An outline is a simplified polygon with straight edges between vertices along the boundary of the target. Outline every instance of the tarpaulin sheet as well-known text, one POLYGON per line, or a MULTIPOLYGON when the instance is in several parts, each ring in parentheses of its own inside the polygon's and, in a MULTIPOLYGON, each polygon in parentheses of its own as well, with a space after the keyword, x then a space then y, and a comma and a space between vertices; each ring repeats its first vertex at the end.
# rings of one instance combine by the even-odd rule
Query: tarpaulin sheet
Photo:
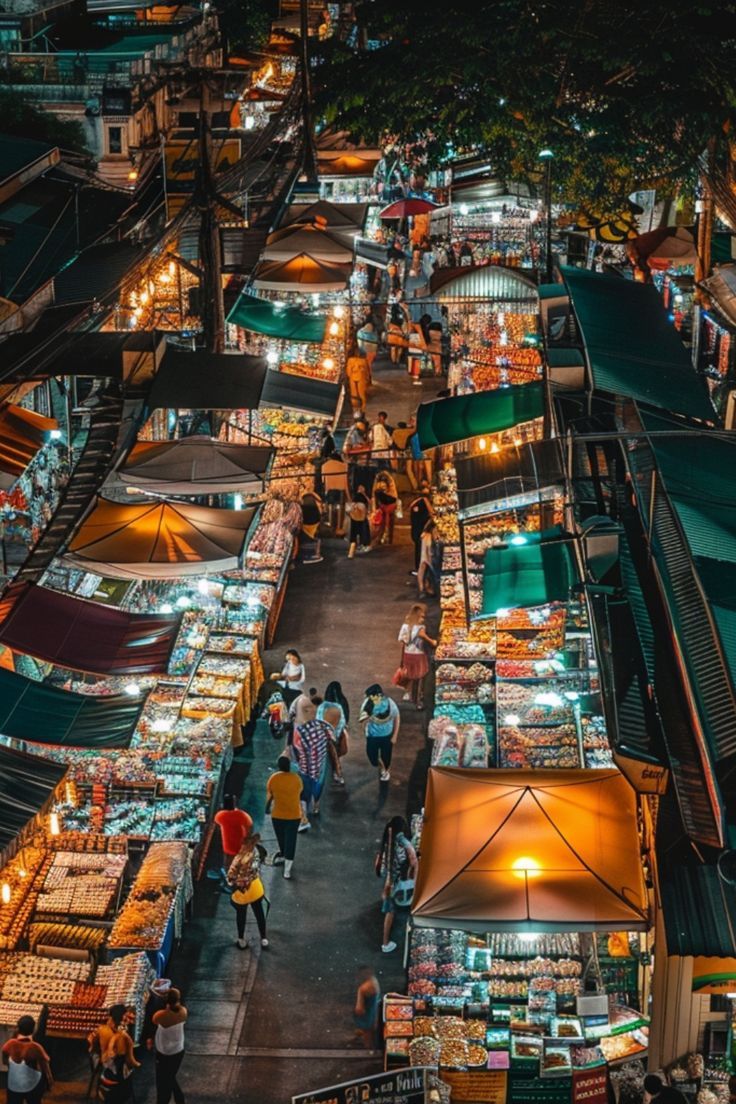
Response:
POLYGON ((228 317, 228 322, 248 330, 284 340, 311 343, 322 343, 325 334, 326 316, 305 312, 283 303, 277 304, 271 301, 243 292, 236 301, 228 317))
POLYGON ((4 850, 18 835, 34 817, 45 810, 57 786, 67 772, 67 766, 39 757, 26 754, 0 745, 0 851, 4 850))
POLYGON ((542 416, 544 399, 543 384, 540 380, 530 383, 460 396, 434 400, 420 404, 417 414, 417 430, 421 447, 429 448, 456 443, 479 435, 496 433, 542 416))
POLYGON ((6 613, 0 601, 0 643, 41 660, 77 670, 100 675, 145 674, 164 672, 180 625, 181 615, 133 614, 81 599, 40 586, 29 586, 6 613))

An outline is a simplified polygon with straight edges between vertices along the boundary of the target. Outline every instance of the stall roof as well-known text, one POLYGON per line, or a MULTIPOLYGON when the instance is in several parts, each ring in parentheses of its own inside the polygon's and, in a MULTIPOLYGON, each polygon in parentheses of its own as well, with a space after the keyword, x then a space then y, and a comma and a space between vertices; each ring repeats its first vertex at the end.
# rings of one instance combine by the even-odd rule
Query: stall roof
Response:
POLYGON ((254 273, 253 286, 257 289, 287 292, 316 293, 344 290, 349 280, 351 268, 349 264, 329 264, 305 253, 301 253, 286 261, 262 261, 254 273))
POLYGON ((335 229, 329 229, 314 223, 294 223, 275 231, 269 235, 262 255, 265 260, 281 260, 290 259, 302 254, 306 254, 318 260, 333 263, 352 263, 354 253, 353 246, 354 235, 342 233, 335 229))
POLYGON ((55 419, 46 417, 20 406, 9 404, 0 409, 0 487, 9 488, 24 471, 46 439, 50 432, 59 426, 55 419))
POLYGON ((0 746, 0 853, 10 844, 34 817, 45 811, 56 788, 67 772, 68 766, 43 758, 0 746))
POLYGON ((470 511, 476 512, 479 508, 499 498, 522 494, 563 483, 565 478, 564 462, 559 437, 524 443, 520 447, 503 448, 494 454, 489 452, 457 458, 456 463, 459 508, 461 512, 470 511))
POLYGON ((417 430, 422 448, 430 448, 454 443, 484 434, 493 434, 542 416, 544 412, 544 390, 542 380, 529 383, 421 403, 417 413, 417 430))
POLYGON ((431 293, 443 301, 460 300, 493 300, 527 305, 530 312, 536 309, 539 297, 535 285, 531 279, 510 268, 491 264, 480 266, 462 267, 451 269, 438 269, 430 279, 431 293))
POLYGON ((493 931, 647 930, 647 898, 640 858, 636 803, 633 790, 617 770, 465 770, 453 768, 430 768, 427 788, 421 857, 411 915, 417 926, 461 929, 483 933, 493 931))
POLYGON ((275 450, 268 446, 251 446, 221 442, 205 436, 193 436, 171 441, 140 441, 133 447, 125 465, 117 474, 123 482, 140 488, 145 491, 178 495, 220 494, 238 490, 253 491, 262 490, 275 450))
POLYGON ((284 303, 275 303, 242 291, 228 316, 228 321, 245 329, 283 340, 312 343, 323 343, 326 325, 326 316, 302 311, 295 307, 284 303))
POLYGON ((344 178, 359 178, 372 177, 376 167, 382 156, 380 152, 376 151, 377 155, 370 156, 368 151, 364 151, 360 154, 352 152, 343 152, 330 154, 326 151, 317 150, 317 169, 318 177, 323 178, 339 177, 344 178))
POLYGON ((569 599, 570 589, 577 577, 572 540, 563 538, 559 527, 539 533, 510 534, 506 546, 494 546, 487 549, 484 564, 482 617, 495 617, 499 609, 529 608, 569 599))
POLYGON ((16 597, 7 614, 0 601, 0 643, 41 660, 77 670, 100 675, 141 674, 164 672, 180 625, 181 615, 133 614, 78 598, 40 586, 28 585, 23 593, 16 597))
POLYGON ((182 503, 161 501, 139 504, 121 504, 98 497, 95 507, 71 542, 65 560, 75 566, 114 578, 151 579, 175 578, 236 569, 256 510, 251 508, 240 511, 208 508, 182 503))
POLYGON ((337 407, 341 386, 323 381, 269 369, 263 391, 261 405, 267 407, 271 406, 284 407, 330 418, 334 417, 337 407))
POLYGON ((594 390, 632 398, 643 404, 711 422, 715 421, 716 415, 703 383, 696 373, 689 354, 668 318, 658 291, 655 286, 566 266, 562 270, 585 346, 594 390))
POLYGON ((288 209, 281 223, 282 227, 295 222, 303 222, 320 219, 327 228, 348 232, 358 232, 364 228, 369 204, 353 203, 342 203, 334 204, 323 200, 308 204, 292 204, 288 209))
POLYGON ((265 357, 236 354, 215 354, 200 350, 189 352, 169 346, 160 364, 149 394, 149 408, 196 409, 254 409, 258 407, 266 375, 267 363, 265 357))
POLYGON ((36 682, 0 667, 0 733, 14 739, 60 746, 106 748, 123 748, 128 746, 143 705, 143 699, 126 696, 95 696, 68 692, 45 683, 36 682))
POLYGON ((731 326, 736 326, 736 265, 729 263, 724 263, 719 266, 715 266, 711 275, 702 282, 704 287, 712 298, 715 308, 731 326))

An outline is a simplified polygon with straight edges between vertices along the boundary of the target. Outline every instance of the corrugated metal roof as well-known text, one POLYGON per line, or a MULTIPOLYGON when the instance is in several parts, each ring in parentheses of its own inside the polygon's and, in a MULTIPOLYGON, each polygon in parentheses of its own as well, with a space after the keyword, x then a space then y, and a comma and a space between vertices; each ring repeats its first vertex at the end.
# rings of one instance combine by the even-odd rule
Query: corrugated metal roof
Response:
POLYGON ((128 272, 143 255, 145 251, 144 247, 127 242, 112 242, 92 247, 81 254, 54 278, 55 301, 57 305, 90 302, 95 299, 101 299, 118 287, 128 272))

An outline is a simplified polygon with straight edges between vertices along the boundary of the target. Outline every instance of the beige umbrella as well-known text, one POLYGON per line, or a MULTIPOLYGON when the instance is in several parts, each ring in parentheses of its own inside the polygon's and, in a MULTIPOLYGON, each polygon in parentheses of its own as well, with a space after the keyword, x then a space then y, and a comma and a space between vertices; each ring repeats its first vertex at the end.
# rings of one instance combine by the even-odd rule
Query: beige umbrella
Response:
POLYGON ((317 260, 335 263, 350 263, 353 259, 353 237, 313 223, 295 223, 276 231, 269 236, 261 258, 268 260, 287 260, 302 254, 307 254, 317 260))
POLYGON ((303 252, 287 261, 263 261, 256 270, 253 285, 256 289, 288 292, 317 293, 343 290, 347 285, 351 270, 349 265, 330 264, 318 260, 303 252))

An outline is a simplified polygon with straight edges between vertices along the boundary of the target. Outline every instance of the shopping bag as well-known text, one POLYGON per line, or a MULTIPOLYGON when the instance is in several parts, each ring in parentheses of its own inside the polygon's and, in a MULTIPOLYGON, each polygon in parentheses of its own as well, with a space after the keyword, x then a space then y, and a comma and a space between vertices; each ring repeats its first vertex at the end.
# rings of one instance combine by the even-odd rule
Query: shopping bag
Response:
POLYGON ((405 689, 410 681, 406 670, 403 666, 399 666, 394 673, 391 679, 392 686, 393 685, 400 688, 405 689))

